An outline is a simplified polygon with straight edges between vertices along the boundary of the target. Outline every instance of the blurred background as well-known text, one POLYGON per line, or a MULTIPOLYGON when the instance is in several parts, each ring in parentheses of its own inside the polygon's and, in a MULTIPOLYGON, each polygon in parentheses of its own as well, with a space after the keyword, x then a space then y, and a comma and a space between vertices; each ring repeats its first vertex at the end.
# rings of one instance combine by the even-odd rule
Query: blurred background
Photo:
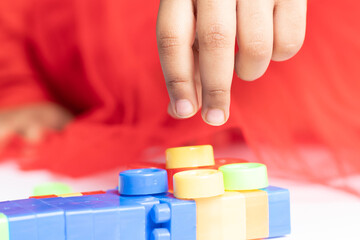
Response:
POLYGON ((106 190, 116 186, 118 173, 125 165, 139 161, 164 162, 164 150, 169 147, 200 144, 213 144, 216 156, 242 158, 249 161, 266 163, 272 184, 289 188, 292 194, 293 232, 291 239, 357 239, 360 219, 360 73, 359 62, 360 54, 359 3, 353 0, 335 1, 309 1, 307 34, 303 48, 294 58, 283 63, 272 62, 266 74, 254 82, 246 82, 234 76, 230 119, 223 127, 206 126, 199 113, 191 119, 183 120, 172 119, 167 113, 168 98, 157 52, 155 31, 158 0, 137 3, 111 0, 50 0, 1 0, 0 5, 0 200, 24 198, 30 196, 33 187, 40 183, 58 181, 71 185, 75 191, 106 190))

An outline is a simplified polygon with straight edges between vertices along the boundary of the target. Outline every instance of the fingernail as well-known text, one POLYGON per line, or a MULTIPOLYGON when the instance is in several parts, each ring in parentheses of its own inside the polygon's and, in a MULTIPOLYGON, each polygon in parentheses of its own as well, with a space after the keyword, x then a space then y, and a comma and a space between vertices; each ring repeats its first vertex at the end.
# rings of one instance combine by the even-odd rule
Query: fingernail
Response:
POLYGON ((208 111, 206 115, 206 120, 209 124, 214 125, 220 125, 224 123, 225 121, 225 116, 224 111, 223 111, 219 109, 212 109, 208 111))
POLYGON ((192 104, 189 100, 185 99, 180 99, 182 100, 177 100, 175 106, 175 110, 177 115, 181 117, 186 117, 190 115, 194 112, 194 108, 192 104))

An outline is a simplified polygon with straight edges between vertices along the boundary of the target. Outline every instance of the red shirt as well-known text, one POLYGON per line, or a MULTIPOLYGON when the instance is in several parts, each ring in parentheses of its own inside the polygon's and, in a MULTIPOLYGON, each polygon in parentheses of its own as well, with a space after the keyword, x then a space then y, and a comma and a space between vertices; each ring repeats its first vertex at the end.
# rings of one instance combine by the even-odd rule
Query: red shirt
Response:
POLYGON ((304 46, 298 55, 291 60, 283 63, 271 63, 269 70, 261 79, 250 83, 235 78, 233 83, 231 115, 228 123, 223 128, 206 126, 199 115, 189 120, 173 120, 166 113, 168 99, 157 53, 155 29, 158 1, 135 2, 116 0, 1 0, 0 8, 0 106, 5 107, 45 100, 56 101, 69 109, 78 116, 64 131, 50 133, 31 156, 19 156, 20 162, 24 168, 44 167, 55 171, 72 175, 79 175, 115 167, 144 157, 144 149, 162 149, 166 147, 201 142, 213 142, 219 135, 213 134, 229 128, 232 132, 241 130, 248 143, 256 153, 259 160, 266 163, 275 171, 320 179, 360 172, 358 157, 360 153, 360 80, 359 60, 360 56, 360 3, 352 0, 338 1, 309 1, 307 34, 304 46), (299 145, 316 143, 325 146, 326 152, 325 157, 315 161, 301 152, 299 145))

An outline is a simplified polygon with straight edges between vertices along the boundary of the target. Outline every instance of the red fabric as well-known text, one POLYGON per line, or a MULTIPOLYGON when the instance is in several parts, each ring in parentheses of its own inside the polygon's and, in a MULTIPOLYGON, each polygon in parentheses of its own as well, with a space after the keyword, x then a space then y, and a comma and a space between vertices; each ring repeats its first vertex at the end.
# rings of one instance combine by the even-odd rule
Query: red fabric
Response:
POLYGON ((30 156, 19 158, 23 168, 47 168, 54 171, 76 176, 111 168, 144 158, 144 148, 153 151, 167 147, 200 142, 211 142, 215 139, 213 134, 228 129, 235 131, 241 129, 247 142, 256 153, 259 160, 268 164, 269 168, 281 175, 299 176, 326 182, 335 177, 346 176, 360 172, 360 134, 360 70, 359 66, 360 50, 360 14, 360 3, 352 0, 336 1, 309 1, 307 37, 303 49, 295 58, 284 63, 272 63, 265 76, 254 82, 245 82, 234 78, 230 121, 224 127, 212 127, 204 125, 199 115, 189 120, 173 120, 166 114, 168 99, 157 54, 155 28, 158 0, 138 2, 115 0, 52 0, 1 0, 0 5, 0 106, 7 107, 32 102, 48 100, 56 101, 69 109, 78 116, 64 131, 50 133, 30 156), (318 144, 324 147, 326 155, 320 159, 305 156, 300 146, 318 144))

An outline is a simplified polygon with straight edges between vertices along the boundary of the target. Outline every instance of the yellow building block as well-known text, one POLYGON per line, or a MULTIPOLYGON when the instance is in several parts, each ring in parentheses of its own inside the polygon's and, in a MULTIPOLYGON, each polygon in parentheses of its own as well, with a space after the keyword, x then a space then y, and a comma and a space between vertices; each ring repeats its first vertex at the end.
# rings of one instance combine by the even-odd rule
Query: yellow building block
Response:
POLYGON ((182 147, 170 148, 166 150, 166 169, 186 168, 206 166, 211 166, 215 165, 213 149, 211 145, 202 145, 198 146, 192 146, 182 147))
POLYGON ((83 194, 81 193, 69 193, 65 194, 61 194, 56 196, 61 197, 65 198, 68 197, 83 196, 83 194))
POLYGON ((242 194, 245 199, 246 213, 246 239, 256 239, 267 238, 269 235, 269 212, 268 197, 267 192, 259 190, 252 190, 248 191, 237 191, 242 194))
POLYGON ((230 239, 242 240, 246 240, 246 225, 245 200, 244 195, 237 192, 225 192, 225 194, 215 197, 195 199, 197 208, 197 240, 232 240, 230 239))
POLYGON ((211 169, 201 169, 197 170, 190 170, 177 173, 173 176, 174 194, 175 198, 186 199, 192 199, 212 197, 221 195, 225 192, 224 187, 223 176, 222 172, 217 170, 211 169))

